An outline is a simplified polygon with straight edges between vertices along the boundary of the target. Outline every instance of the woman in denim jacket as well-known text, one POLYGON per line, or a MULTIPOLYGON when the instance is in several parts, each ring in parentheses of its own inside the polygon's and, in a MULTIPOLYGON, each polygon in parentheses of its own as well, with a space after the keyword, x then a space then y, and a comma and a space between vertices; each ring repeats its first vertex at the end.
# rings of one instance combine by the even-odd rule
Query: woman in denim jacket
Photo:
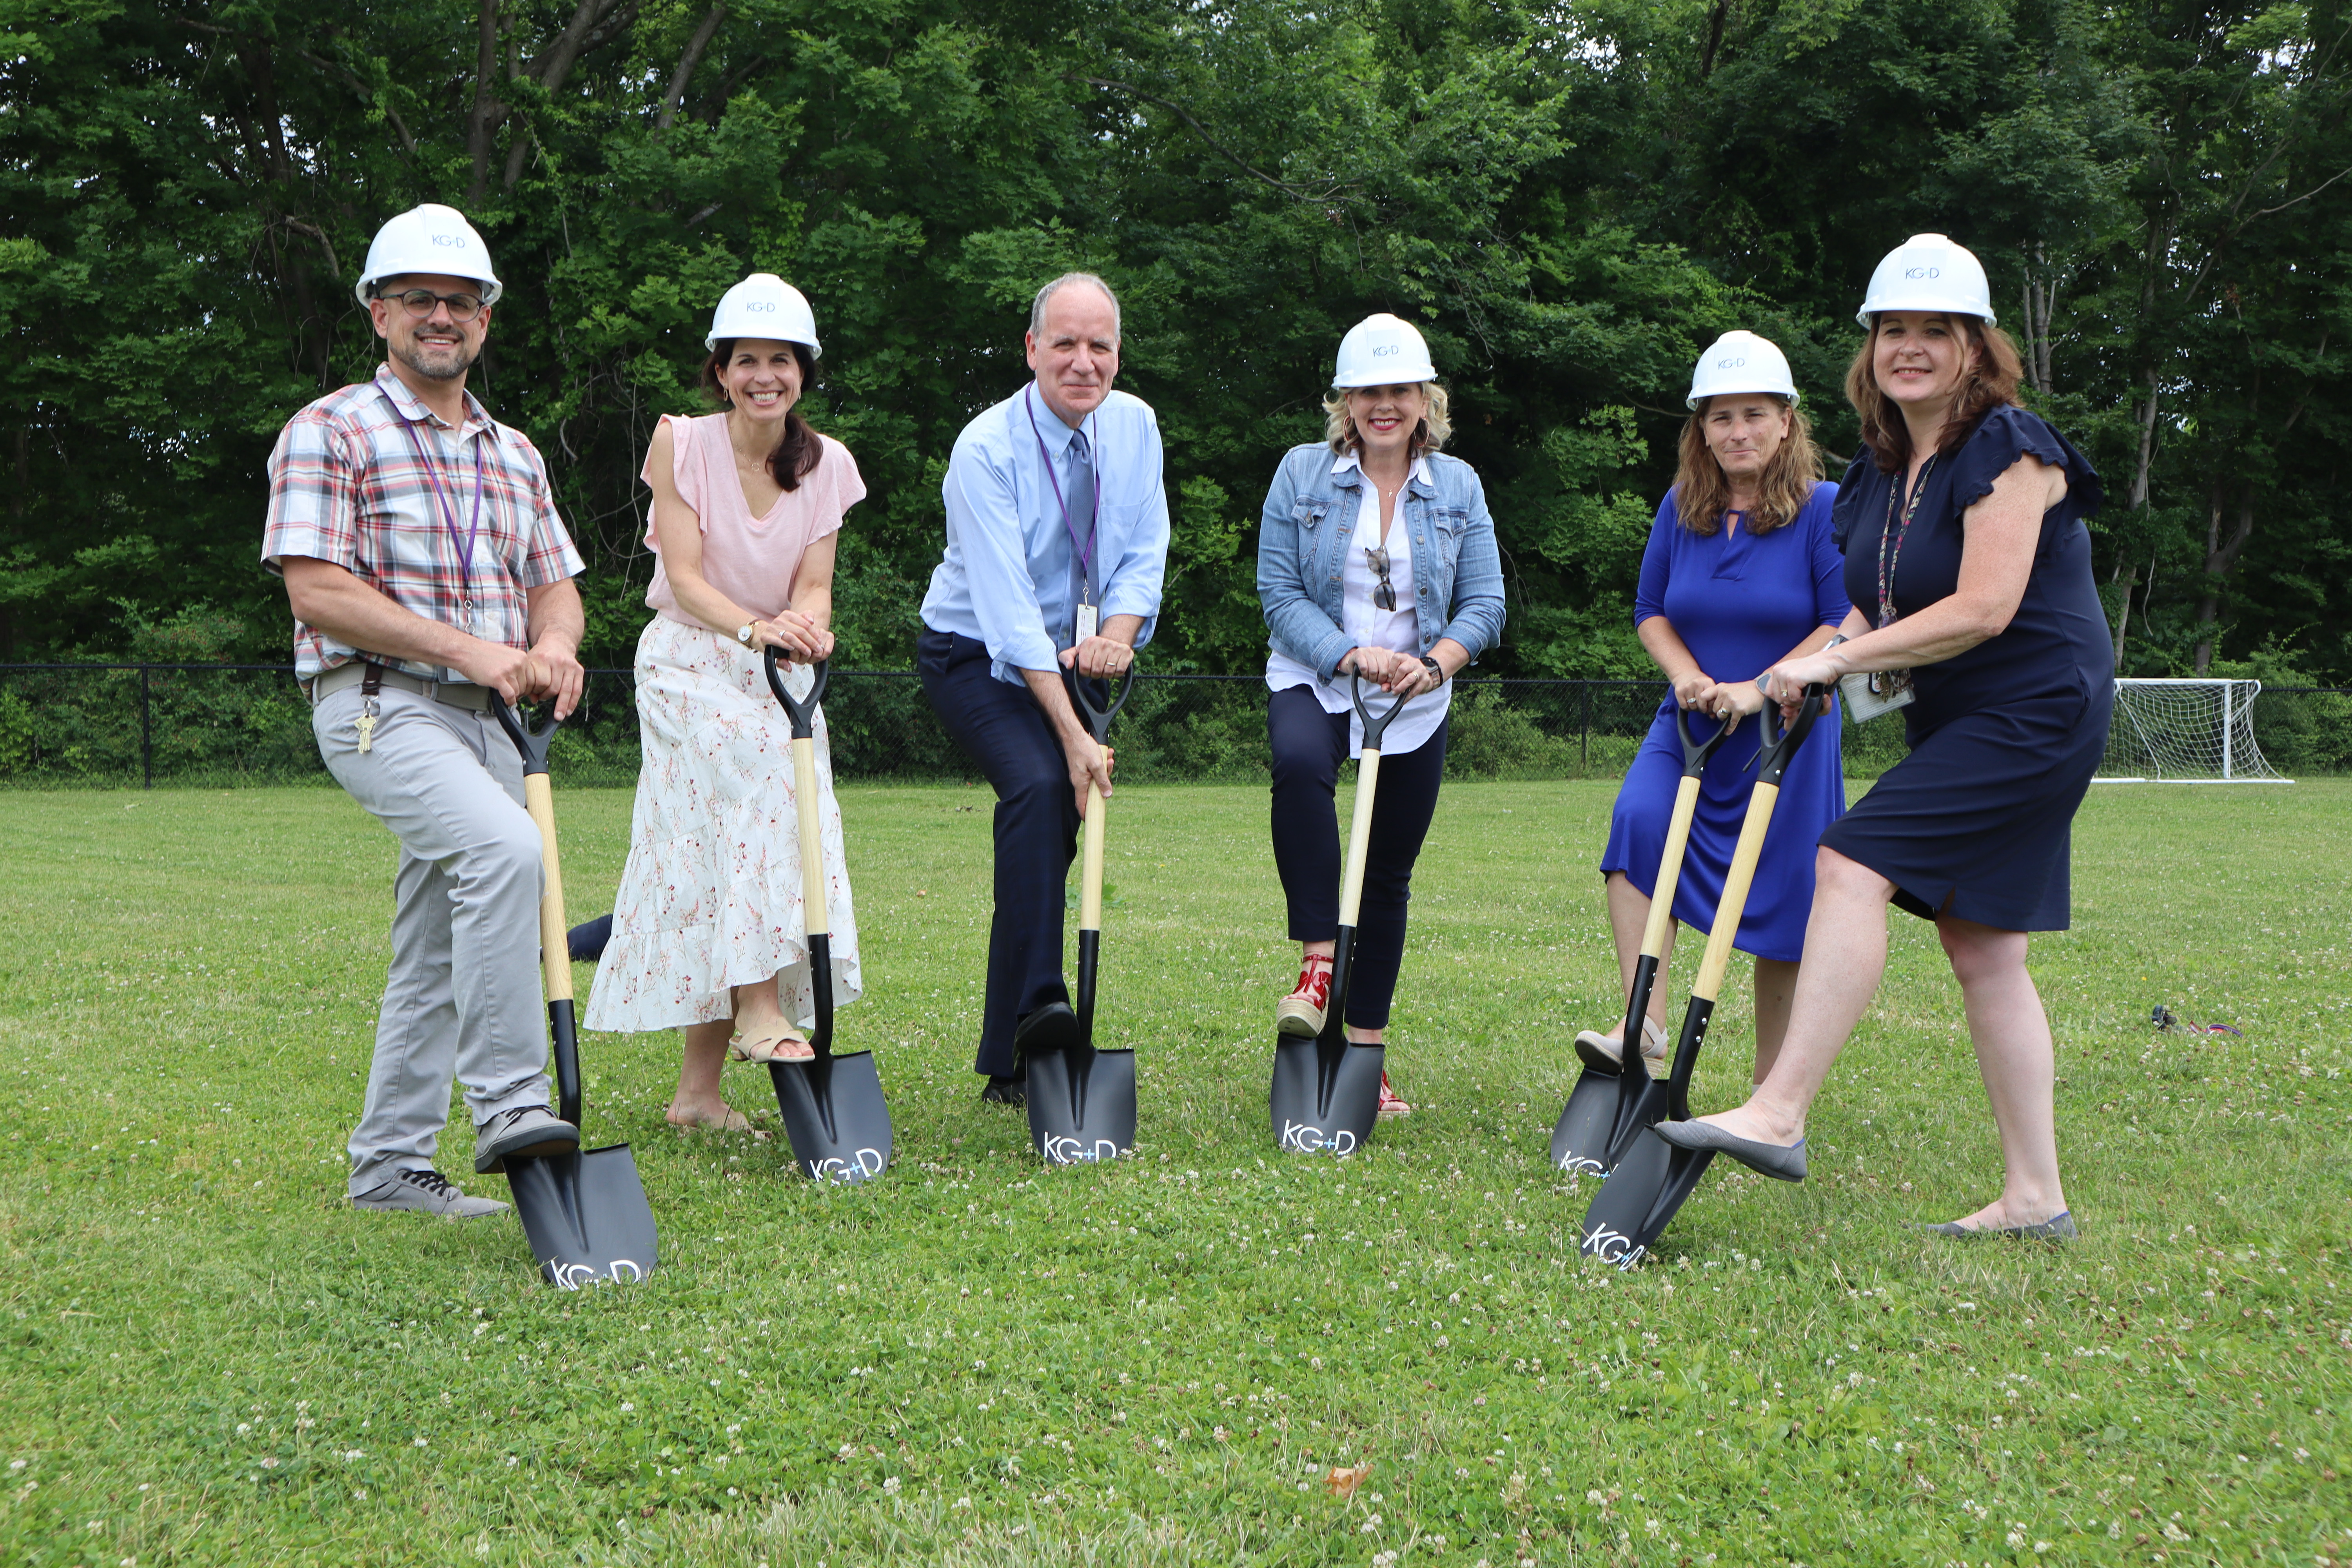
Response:
MULTIPOLYGON (((1312 1037, 1324 1025, 1337 933, 1341 854, 1333 798, 1340 760, 1361 752, 1361 725, 1350 703, 1351 675, 1410 703, 1385 733, 1345 1023, 1351 1042, 1381 1043, 1402 957, 1412 870, 1433 816, 1444 769, 1452 678, 1497 639, 1505 618, 1503 585, 1492 521, 1475 469, 1438 451, 1449 432, 1446 400, 1419 332, 1407 322, 1386 313, 1367 318, 1341 341, 1333 393, 1326 398, 1327 440, 1293 448, 1282 460, 1263 509, 1257 584, 1271 643, 1266 672, 1272 771, 1272 838, 1288 907, 1289 935, 1303 945, 1297 985, 1276 1006, 1280 1032, 1312 1037)), ((1383 1078, 1380 1115, 1410 1113, 1383 1078)))

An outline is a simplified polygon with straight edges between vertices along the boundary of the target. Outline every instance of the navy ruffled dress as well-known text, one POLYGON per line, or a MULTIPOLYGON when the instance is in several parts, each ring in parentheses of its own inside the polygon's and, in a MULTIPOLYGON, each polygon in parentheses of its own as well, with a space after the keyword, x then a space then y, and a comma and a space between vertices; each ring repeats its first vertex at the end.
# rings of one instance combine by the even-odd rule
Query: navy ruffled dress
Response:
MULTIPOLYGON (((1896 905, 1926 919, 1943 912, 2002 930, 2062 931, 2070 924, 2070 824, 2104 755, 2114 699, 2112 641, 2092 574, 2090 538, 2083 520, 2100 507, 2103 486, 2088 460, 2054 429, 2022 407, 2004 406, 1989 413, 1958 450, 1934 462, 1899 560, 1893 595, 1898 611, 1911 615, 1957 591, 1966 509, 1991 492, 1995 480, 2025 453, 2067 472, 2068 494, 2046 512, 2023 598, 2005 630, 1951 659, 1916 668, 1914 704, 1901 710, 1910 751, 1820 841, 1895 883, 1896 905)), ((1842 484, 1832 520, 1852 603, 1876 624, 1879 547, 1899 474, 1879 473, 1867 447, 1856 456, 1842 484)))
MULTIPOLYGON (((1793 521, 1759 538, 1728 522, 1706 537, 1681 526, 1672 491, 1658 510, 1644 555, 1636 599, 1635 624, 1664 614, 1707 676, 1718 681, 1752 680, 1821 626, 1837 626, 1849 612, 1831 518, 1840 487, 1822 482, 1793 521)), ((1834 706, 1819 721, 1787 771, 1736 939, 1737 948, 1758 956, 1792 963, 1800 959, 1814 888, 1814 860, 1819 836, 1844 809, 1838 712, 1834 706)), ((1753 763, 1759 747, 1759 720, 1751 716, 1707 763, 1675 899, 1675 917, 1700 931, 1709 931, 1754 784, 1753 763)), ((1680 711, 1669 693, 1620 787, 1601 870, 1623 872, 1645 895, 1654 891, 1684 758, 1674 730, 1680 711)), ((1716 725, 1694 715, 1693 733, 1711 733, 1716 725)))

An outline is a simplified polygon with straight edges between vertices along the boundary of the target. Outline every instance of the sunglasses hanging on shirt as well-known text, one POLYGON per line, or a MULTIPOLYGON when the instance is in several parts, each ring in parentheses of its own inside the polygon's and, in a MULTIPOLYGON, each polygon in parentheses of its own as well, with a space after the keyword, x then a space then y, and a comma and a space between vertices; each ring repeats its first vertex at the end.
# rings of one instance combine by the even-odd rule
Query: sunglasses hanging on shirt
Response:
POLYGON ((1372 601, 1377 607, 1385 611, 1393 611, 1397 606, 1397 597, 1391 578, 1391 557, 1386 546, 1364 547, 1369 567, 1379 578, 1372 591, 1372 601))

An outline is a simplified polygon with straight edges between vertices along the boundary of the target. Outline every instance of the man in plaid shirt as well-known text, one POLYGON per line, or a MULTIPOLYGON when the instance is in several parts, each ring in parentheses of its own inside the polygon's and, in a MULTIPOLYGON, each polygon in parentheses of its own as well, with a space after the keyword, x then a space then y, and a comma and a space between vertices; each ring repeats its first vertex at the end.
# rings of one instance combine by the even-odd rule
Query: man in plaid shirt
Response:
POLYGON ((392 219, 377 235, 357 289, 390 356, 372 380, 315 401, 288 422, 272 454, 264 561, 284 577, 294 616, 298 673, 314 703, 313 730, 329 771, 400 840, 391 961, 363 1114, 349 1142, 349 1194, 357 1207, 464 1216, 501 1212, 508 1205, 465 1194, 433 1167, 454 1079, 461 1079, 476 1127, 476 1172, 500 1172, 507 1158, 576 1150, 578 1131, 551 1112, 538 961, 541 837, 523 807, 521 760, 488 705, 552 696, 560 717, 576 705, 585 679, 576 654, 584 619, 573 579, 583 564, 555 510, 542 459, 523 433, 496 422, 465 387, 500 290, 479 237, 454 209, 427 205, 392 219))

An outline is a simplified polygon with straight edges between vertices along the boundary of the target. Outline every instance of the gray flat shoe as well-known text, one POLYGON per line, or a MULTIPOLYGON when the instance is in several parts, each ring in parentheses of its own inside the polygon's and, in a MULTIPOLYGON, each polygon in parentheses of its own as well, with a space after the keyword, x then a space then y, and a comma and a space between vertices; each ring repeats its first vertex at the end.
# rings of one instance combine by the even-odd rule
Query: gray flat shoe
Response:
POLYGON ((539 1157, 577 1152, 580 1142, 578 1128, 557 1118, 545 1105, 517 1107, 496 1114, 478 1126, 475 1171, 481 1174, 502 1173, 509 1158, 539 1157))
POLYGON ((2001 1238, 2059 1241, 2070 1241, 2078 1237, 2079 1230, 2069 1211, 2061 1212, 2048 1220, 2032 1225, 2017 1226, 1965 1226, 1956 1222, 1925 1224, 1920 1228, 1930 1234, 1958 1239, 2001 1238))
POLYGON ((405 1211, 433 1214, 454 1219, 485 1216, 507 1211, 509 1205, 495 1200, 467 1195, 432 1168, 404 1168, 367 1192, 350 1199, 356 1209, 383 1212, 405 1211))
POLYGON ((1738 1137, 1712 1124, 1695 1121, 1659 1122, 1651 1129, 1671 1146, 1692 1152, 1708 1151, 1721 1153, 1772 1179, 1794 1183, 1802 1182, 1806 1175, 1805 1140, 1786 1147, 1738 1137))

